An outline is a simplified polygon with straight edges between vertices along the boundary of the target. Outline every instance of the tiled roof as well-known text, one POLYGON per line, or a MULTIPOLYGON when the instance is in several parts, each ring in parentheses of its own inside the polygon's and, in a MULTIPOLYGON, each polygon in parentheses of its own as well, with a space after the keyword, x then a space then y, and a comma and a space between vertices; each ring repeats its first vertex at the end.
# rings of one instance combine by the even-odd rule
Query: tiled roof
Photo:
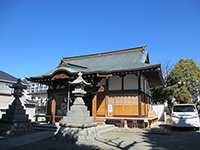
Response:
POLYGON ((17 78, 4 72, 0 70, 0 80, 1 80, 9 82, 17 82, 17 78))
POLYGON ((64 57, 61 61, 61 62, 57 67, 46 73, 42 74, 38 76, 27 78, 29 80, 47 77, 51 77, 54 73, 61 71, 67 72, 70 74, 77 74, 78 72, 82 72, 83 74, 104 73, 111 73, 125 71, 138 71, 140 70, 158 68, 157 72, 156 74, 150 73, 146 73, 145 75, 149 77, 152 81, 155 79, 154 83, 155 82, 161 83, 162 77, 160 69, 160 64, 150 64, 149 61, 148 53, 149 52, 145 51, 145 46, 141 46, 143 47, 138 47, 129 49, 114 51, 103 53, 88 55, 79 56, 73 57, 64 57))
POLYGON ((118 71, 129 70, 140 70, 144 68, 149 68, 154 67, 159 65, 157 64, 153 64, 146 63, 146 61, 148 57, 148 52, 144 50, 144 47, 140 47, 135 50, 134 48, 132 49, 124 50, 98 54, 88 55, 75 57, 63 58, 61 61, 60 65, 48 72, 44 74, 34 77, 39 77, 52 75, 54 72, 59 71, 66 71, 73 74, 74 73, 82 72, 86 74, 89 73, 102 73, 118 71))

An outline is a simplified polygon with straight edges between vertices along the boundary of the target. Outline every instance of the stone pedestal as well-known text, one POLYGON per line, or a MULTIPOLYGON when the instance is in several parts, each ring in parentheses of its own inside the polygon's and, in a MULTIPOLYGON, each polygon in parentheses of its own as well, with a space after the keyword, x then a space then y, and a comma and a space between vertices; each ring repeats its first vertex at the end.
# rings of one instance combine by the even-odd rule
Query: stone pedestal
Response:
POLYGON ((3 135, 7 136, 9 135, 18 134, 26 132, 30 132, 34 131, 30 123, 30 120, 28 119, 28 115, 25 114, 25 109, 24 111, 23 106, 19 105, 9 105, 9 109, 5 112, 7 113, 2 115, 2 119, 0 121, 0 134, 3 135))
POLYGON ((63 124, 66 126, 74 126, 72 127, 78 126, 78 127, 80 126, 85 127, 96 126, 96 123, 93 122, 93 118, 94 117, 90 116, 90 112, 88 110, 87 112, 87 107, 83 104, 77 103, 78 99, 83 99, 79 97, 78 97, 75 102, 73 106, 72 106, 70 111, 68 113, 66 117, 63 117, 63 124))
POLYGON ((93 122, 93 117, 90 116, 90 112, 88 111, 82 98, 82 96, 87 92, 85 92, 83 87, 86 85, 90 85, 82 79, 82 75, 83 74, 79 73, 79 77, 74 81, 69 83, 76 86, 75 90, 71 93, 74 93, 76 97, 75 101, 72 106, 66 117, 63 117, 63 123, 60 129, 56 135, 55 135, 54 139, 67 142, 71 141, 77 144, 81 144, 90 142, 96 138, 98 138, 98 133, 96 128, 97 124, 93 122))
POLYGON ((77 127, 69 126, 64 126, 66 125, 63 126, 62 125, 60 129, 54 137, 55 140, 66 142, 72 142, 78 144, 84 144, 89 143, 95 139, 99 137, 98 132, 96 128, 96 126, 81 127, 80 125, 80 127, 76 126, 77 127))
POLYGON ((73 142, 77 144, 82 144, 90 142, 96 138, 99 138, 98 133, 96 128, 97 124, 93 122, 93 117, 89 116, 90 112, 88 110, 87 112, 87 107, 84 105, 79 105, 75 104, 70 108, 72 109, 68 112, 68 116, 64 117, 63 118, 63 123, 60 129, 57 134, 56 133, 55 139, 60 141, 69 142, 69 141, 73 142))

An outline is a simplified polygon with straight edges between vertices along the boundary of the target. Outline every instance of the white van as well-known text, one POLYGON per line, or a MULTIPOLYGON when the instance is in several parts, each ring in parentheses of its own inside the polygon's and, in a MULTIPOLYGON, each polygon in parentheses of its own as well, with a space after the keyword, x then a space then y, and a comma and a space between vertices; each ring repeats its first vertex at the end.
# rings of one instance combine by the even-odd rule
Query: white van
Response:
POLYGON ((172 127, 192 127, 196 129, 199 129, 200 126, 198 112, 196 106, 192 104, 177 104, 179 105, 174 105, 172 109, 172 127))

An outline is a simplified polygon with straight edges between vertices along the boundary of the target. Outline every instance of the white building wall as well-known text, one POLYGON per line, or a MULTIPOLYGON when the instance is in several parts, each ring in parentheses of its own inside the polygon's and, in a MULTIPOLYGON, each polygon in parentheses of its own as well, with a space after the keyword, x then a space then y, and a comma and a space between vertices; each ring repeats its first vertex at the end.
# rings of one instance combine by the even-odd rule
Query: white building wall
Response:
POLYGON ((124 82, 124 88, 125 90, 129 90, 138 89, 138 79, 136 75, 127 75, 126 77, 125 75, 124 82))
POLYGON ((29 115, 29 119, 32 121, 35 121, 35 116, 34 118, 35 114, 35 111, 36 107, 35 106, 29 107, 31 106, 27 105, 24 107, 26 111, 27 116, 28 115, 29 115))
POLYGON ((2 116, 2 114, 5 114, 4 110, 9 108, 7 107, 13 102, 14 98, 15 97, 9 96, 0 96, 0 119, 2 116))
MULTIPOLYGON (((138 77, 136 75, 130 74, 132 75, 126 75, 124 78, 124 90, 137 90, 138 88, 138 77)), ((109 85, 109 90, 122 90, 122 81, 121 77, 117 76, 113 76, 109 78, 108 87, 109 85)), ((149 89, 149 84, 147 80, 143 77, 141 75, 140 85, 141 83, 140 87, 141 85, 141 90, 147 94, 150 95, 151 93, 149 89)), ((99 86, 104 85, 106 84, 104 79, 97 85, 99 86)))
POLYGON ((109 83, 108 87, 109 85, 109 90, 122 90, 121 87, 122 89, 122 84, 121 77, 117 76, 113 76, 109 78, 109 83))

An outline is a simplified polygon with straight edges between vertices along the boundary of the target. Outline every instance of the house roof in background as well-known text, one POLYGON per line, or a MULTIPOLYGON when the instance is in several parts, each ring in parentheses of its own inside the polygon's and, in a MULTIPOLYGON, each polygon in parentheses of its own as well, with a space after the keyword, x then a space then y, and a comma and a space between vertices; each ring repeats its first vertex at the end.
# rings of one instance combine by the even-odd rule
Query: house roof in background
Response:
POLYGON ((1 70, 0 71, 0 81, 5 81, 14 83, 17 82, 17 78, 11 75, 6 73, 1 70))
MULTIPOLYGON (((11 83, 16 83, 18 79, 18 78, 15 77, 1 70, 0 71, 0 81, 11 83)), ((22 81, 22 84, 28 85, 26 82, 22 81)))

